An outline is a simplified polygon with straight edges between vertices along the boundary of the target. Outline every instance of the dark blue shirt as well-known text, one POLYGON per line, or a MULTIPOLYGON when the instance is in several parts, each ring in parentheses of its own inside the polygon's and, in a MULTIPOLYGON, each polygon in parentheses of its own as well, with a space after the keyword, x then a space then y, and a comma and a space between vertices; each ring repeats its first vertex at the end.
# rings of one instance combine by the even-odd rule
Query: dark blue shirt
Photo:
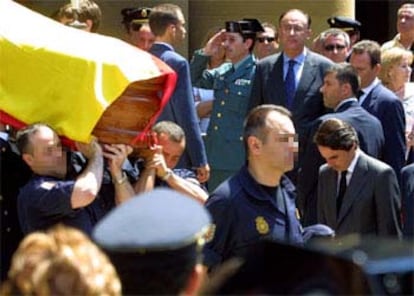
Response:
POLYGON ((58 223, 60 223, 77 228, 90 235, 95 222, 87 208, 72 209, 71 202, 71 196, 74 186, 75 180, 62 180, 52 177, 35 175, 25 186, 21 188, 18 198, 18 210, 19 220, 23 233, 27 234, 34 231, 44 230, 58 223))
POLYGON ((220 185, 207 200, 206 206, 212 215, 214 224, 211 236, 207 236, 207 243, 204 249, 205 260, 204 264, 211 267, 235 256, 244 256, 249 246, 263 239, 280 240, 295 244, 303 244, 301 225, 296 216, 295 196, 294 192, 295 188, 288 178, 283 177, 278 187, 273 189, 264 187, 256 182, 245 167, 242 167, 239 172, 220 185))

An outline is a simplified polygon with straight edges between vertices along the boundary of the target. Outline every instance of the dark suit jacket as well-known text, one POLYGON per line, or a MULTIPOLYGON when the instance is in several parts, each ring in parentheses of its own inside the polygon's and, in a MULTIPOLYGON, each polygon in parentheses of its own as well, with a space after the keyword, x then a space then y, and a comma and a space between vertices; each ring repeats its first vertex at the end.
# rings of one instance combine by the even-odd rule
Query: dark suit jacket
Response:
MULTIPOLYGON (((323 102, 322 96, 319 90, 323 83, 324 73, 327 68, 333 64, 330 60, 307 49, 307 54, 305 59, 301 78, 297 87, 292 108, 292 115, 296 130, 301 135, 306 129, 308 124, 326 112, 323 102)), ((249 109, 261 104, 274 104, 287 107, 286 102, 283 72, 283 52, 270 56, 259 61, 257 65, 255 79, 252 90, 249 109)))
POLYGON ((159 58, 171 67, 177 74, 178 79, 175 90, 157 121, 167 120, 175 122, 184 130, 186 138, 186 149, 177 167, 191 168, 198 167, 207 163, 207 158, 204 145, 202 138, 194 105, 194 101, 188 61, 183 57, 174 51, 172 47, 164 43, 154 43, 150 50, 151 53, 159 58))
POLYGON ((414 235, 414 164, 409 164, 411 165, 406 166, 402 169, 401 176, 401 186, 402 206, 403 228, 403 232, 405 237, 412 238, 414 235))
POLYGON ((6 141, 0 138, 0 210, 1 248, 1 261, 0 265, 1 275, 1 282, 7 277, 7 273, 10 266, 11 258, 17 247, 23 237, 23 233, 19 224, 17 209, 17 198, 20 188, 27 182, 31 175, 30 168, 25 164, 20 155, 14 152, 11 145, 6 141))
POLYGON ((318 223, 322 223, 327 225, 334 229, 337 235, 342 235, 354 233, 363 234, 369 234, 381 236, 401 236, 400 223, 400 192, 396 175, 391 167, 384 163, 365 154, 362 150, 358 159, 353 173, 344 196, 342 206, 339 213, 339 218, 336 214, 337 178, 337 173, 326 164, 321 167, 319 176, 318 189, 318 223))
POLYGON ((323 121, 332 118, 338 118, 348 123, 356 130, 360 144, 359 147, 369 155, 378 158, 381 156, 384 144, 384 136, 381 124, 377 118, 369 113, 359 105, 357 101, 349 101, 344 103, 333 113, 325 114, 314 121, 304 144, 303 153, 299 156, 301 157, 298 182, 297 186, 298 192, 298 206, 302 213, 302 222, 305 226, 317 223, 317 188, 319 168, 325 161, 320 154, 318 150, 317 145, 312 141, 317 129, 323 121))
POLYGON ((401 102, 395 94, 380 83, 373 88, 362 103, 362 107, 380 120, 383 128, 385 139, 385 143, 382 160, 393 168, 397 176, 400 177, 400 172, 405 163, 405 153, 406 149, 405 132, 405 116, 403 106, 401 102))

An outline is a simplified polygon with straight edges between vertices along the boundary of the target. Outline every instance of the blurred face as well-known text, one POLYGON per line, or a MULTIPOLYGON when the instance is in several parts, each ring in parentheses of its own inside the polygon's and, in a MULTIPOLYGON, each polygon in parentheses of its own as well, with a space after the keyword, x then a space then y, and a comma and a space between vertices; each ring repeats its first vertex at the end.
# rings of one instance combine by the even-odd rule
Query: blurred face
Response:
POLYGON ((262 142, 261 151, 261 159, 265 165, 274 170, 282 172, 286 172, 292 169, 294 164, 295 156, 298 146, 294 127, 292 121, 286 116, 282 115, 272 110, 267 116, 266 123, 268 127, 268 134, 265 142, 262 142))
POLYGON ((251 39, 246 39, 244 42, 242 36, 238 33, 234 33, 226 32, 223 37, 222 44, 225 50, 225 54, 228 59, 233 63, 237 63, 249 54, 249 46, 251 45, 252 41, 251 39))
POLYGON ((348 55, 349 49, 346 45, 345 40, 345 38, 341 35, 335 36, 331 35, 327 37, 327 38, 322 49, 322 51, 323 55, 332 60, 333 62, 338 63, 345 62, 348 55))
POLYGON ((347 170, 355 155, 355 152, 356 148, 354 147, 349 150, 351 151, 339 150, 334 150, 328 147, 320 146, 318 146, 318 149, 321 155, 329 166, 336 171, 339 172, 347 170))
POLYGON ((404 57, 398 63, 394 65, 390 68, 389 75, 391 78, 392 83, 393 87, 394 90, 398 90, 402 88, 405 84, 405 83, 410 81, 411 71, 412 71, 408 57, 404 57))
POLYGON ((163 148, 163 154, 167 167, 171 169, 175 168, 185 148, 185 141, 184 139, 179 143, 174 142, 169 139, 168 135, 162 133, 158 136, 159 146, 160 144, 163 148))
POLYGON ((370 85, 374 80, 377 76, 380 70, 380 66, 379 65, 371 66, 370 56, 365 52, 361 54, 357 54, 353 52, 350 59, 350 63, 352 66, 357 72, 360 78, 361 82, 361 88, 364 88, 370 85))
POLYGON ((64 178, 67 170, 66 165, 66 155, 63 151, 59 137, 49 127, 41 127, 36 134, 31 135, 30 141, 32 149, 32 153, 27 153, 23 154, 23 158, 35 173, 42 175, 47 175, 60 178, 64 178))
POLYGON ((307 20, 306 16, 300 12, 294 10, 287 13, 281 20, 279 24, 279 38, 280 42, 283 46, 285 52, 288 54, 290 53, 297 54, 303 51, 305 44, 306 40, 310 37, 311 31, 308 27, 307 20))
POLYGON ((397 20, 397 29, 399 33, 404 34, 409 33, 414 31, 414 9, 412 8, 404 7, 404 6, 398 11, 397 20))
POLYGON ((130 27, 129 33, 130 43, 139 48, 145 51, 148 51, 151 47, 155 40, 155 37, 151 31, 149 25, 145 24, 141 26, 139 30, 134 30, 130 27))
POLYGON ((256 42, 255 46, 256 48, 256 54, 259 59, 263 58, 272 54, 276 53, 279 47, 279 44, 277 43, 274 30, 268 27, 265 27, 265 32, 263 32, 259 33, 256 42))
POLYGON ((344 91, 345 85, 341 84, 336 78, 336 73, 328 73, 324 78, 324 82, 320 90, 323 95, 323 99, 325 107, 334 109, 340 102, 344 97, 344 91))

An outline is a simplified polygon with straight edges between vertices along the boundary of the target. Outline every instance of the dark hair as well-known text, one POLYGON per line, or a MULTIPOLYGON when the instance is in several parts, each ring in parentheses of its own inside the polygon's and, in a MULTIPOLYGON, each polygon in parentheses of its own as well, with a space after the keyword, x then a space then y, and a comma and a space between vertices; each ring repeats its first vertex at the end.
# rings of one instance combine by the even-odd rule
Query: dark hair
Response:
POLYGON ((39 129, 43 127, 47 127, 53 130, 50 126, 44 123, 34 123, 18 131, 16 135, 16 144, 19 151, 22 156, 25 153, 31 154, 33 152, 33 148, 31 144, 31 140, 30 139, 32 135, 36 134, 39 130, 39 129))
POLYGON ((335 118, 331 118, 326 120, 321 123, 317 130, 313 139, 314 143, 319 146, 327 147, 333 150, 343 150, 348 151, 354 147, 354 144, 359 145, 359 142, 357 134, 355 130, 352 126, 345 122, 339 119, 335 118))
POLYGON ((280 25, 281 21, 286 14, 291 12, 294 11, 298 12, 304 15, 307 20, 307 28, 309 29, 311 26, 311 21, 312 23, 311 17, 310 15, 299 9, 291 9, 282 13, 279 18, 278 24, 280 25))
POLYGON ((381 64, 381 47, 378 42, 370 40, 364 40, 357 42, 352 48, 352 55, 355 54, 362 54, 366 52, 370 58, 371 68, 379 64, 381 64))
POLYGON ((98 5, 94 1, 90 0, 81 0, 80 2, 79 9, 76 10, 71 3, 69 3, 61 7, 56 11, 52 14, 52 18, 59 21, 63 18, 71 19, 75 19, 75 16, 77 16, 77 20, 82 23, 84 23, 88 20, 92 20, 91 32, 96 32, 100 25, 102 17, 102 13, 98 5))
POLYGON ((266 142, 267 138, 268 131, 266 123, 267 114, 273 111, 277 112, 281 115, 286 116, 290 118, 291 114, 289 110, 281 106, 270 104, 264 104, 256 107, 251 110, 248 114, 244 122, 244 127, 243 136, 246 152, 248 152, 248 147, 247 143, 248 137, 253 136, 257 137, 259 139, 264 143, 266 142))
POLYGON ((180 143, 184 138, 185 140, 185 134, 183 130, 180 126, 173 122, 169 121, 161 121, 157 123, 152 127, 152 131, 156 132, 158 134, 163 133, 167 135, 168 135, 170 141, 177 143, 180 143))
POLYGON ((201 259, 200 247, 196 242, 190 245, 176 250, 160 251, 149 251, 141 253, 138 251, 124 252, 119 252, 107 250, 108 255, 116 269, 122 284, 122 293, 125 295, 135 295, 139 294, 150 295, 179 295, 185 287, 195 266, 201 259))
POLYGON ((337 80, 342 84, 349 83, 351 86, 353 94, 356 95, 360 87, 360 79, 357 72, 356 71, 349 63, 336 63, 331 66, 325 71, 325 75, 332 73, 335 74, 337 80))
POLYGON ((163 4, 155 6, 151 12, 149 19, 149 23, 151 30, 155 36, 161 36, 165 33, 168 26, 172 24, 175 25, 179 22, 178 13, 182 11, 180 7, 174 4, 163 4))

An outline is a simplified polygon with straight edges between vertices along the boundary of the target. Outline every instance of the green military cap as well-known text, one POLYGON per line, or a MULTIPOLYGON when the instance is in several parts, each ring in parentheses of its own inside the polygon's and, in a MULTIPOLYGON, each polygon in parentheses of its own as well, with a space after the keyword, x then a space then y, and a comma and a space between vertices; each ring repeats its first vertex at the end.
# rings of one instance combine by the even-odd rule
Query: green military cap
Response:
POLYGON ((242 35, 250 35, 255 34, 258 32, 264 32, 264 30, 260 23, 257 19, 242 19, 244 20, 234 21, 229 21, 225 22, 225 26, 226 32, 239 33, 242 35))

